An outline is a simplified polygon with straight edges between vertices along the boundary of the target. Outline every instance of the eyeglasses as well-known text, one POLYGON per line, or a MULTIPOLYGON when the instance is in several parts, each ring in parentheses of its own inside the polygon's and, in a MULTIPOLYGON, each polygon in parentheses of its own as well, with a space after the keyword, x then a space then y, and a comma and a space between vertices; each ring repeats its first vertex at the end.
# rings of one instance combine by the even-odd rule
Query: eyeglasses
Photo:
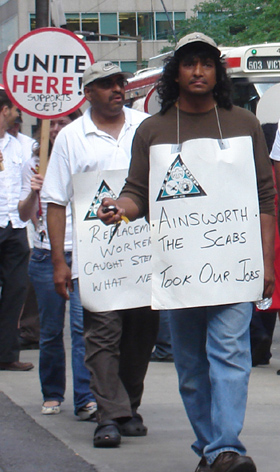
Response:
POLYGON ((128 81, 125 79, 121 77, 119 77, 115 79, 105 78, 107 79, 96 80, 95 82, 100 88, 107 89, 113 88, 116 84, 121 88, 124 88, 127 84, 128 86, 128 81))

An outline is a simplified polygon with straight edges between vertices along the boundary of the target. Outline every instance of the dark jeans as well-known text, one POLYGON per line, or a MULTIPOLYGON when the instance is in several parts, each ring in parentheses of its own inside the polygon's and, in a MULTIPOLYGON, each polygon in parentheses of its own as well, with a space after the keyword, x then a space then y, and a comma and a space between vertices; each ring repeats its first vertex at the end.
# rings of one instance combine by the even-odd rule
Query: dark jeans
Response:
POLYGON ((28 269, 29 253, 30 252, 27 238, 26 229, 14 229, 10 223, 6 228, 0 228, 0 267, 2 286, 0 304, 0 362, 13 362, 19 360, 18 325, 20 314, 26 297, 28 282, 28 277, 27 273, 28 269))

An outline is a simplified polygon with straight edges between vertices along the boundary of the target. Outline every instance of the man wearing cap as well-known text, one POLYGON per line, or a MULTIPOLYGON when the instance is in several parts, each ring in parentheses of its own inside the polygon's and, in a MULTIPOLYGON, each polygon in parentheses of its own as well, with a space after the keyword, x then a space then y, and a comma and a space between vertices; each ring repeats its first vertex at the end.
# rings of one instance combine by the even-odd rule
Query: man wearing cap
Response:
MULTIPOLYGON (((210 159, 218 159, 227 165, 228 179, 233 186, 236 178, 222 153, 233 140, 229 138, 246 137, 254 146, 249 158, 254 160, 252 179, 257 179, 258 195, 253 196, 259 201, 264 263, 264 297, 270 297, 274 289, 273 252, 274 228, 274 190, 270 164, 264 137, 259 123, 252 113, 232 105, 230 83, 217 46, 212 39, 201 33, 192 33, 182 38, 177 45, 174 54, 167 63, 158 85, 158 92, 161 104, 161 111, 141 124, 136 132, 133 144, 131 165, 126 183, 118 200, 114 202, 118 210, 116 214, 103 212, 104 208, 112 203, 111 199, 104 199, 98 214, 105 224, 115 224, 125 214, 131 221, 148 214, 149 208, 149 160, 154 156, 152 147, 167 144, 179 149, 182 143, 197 140, 200 146, 203 139, 213 140, 216 155, 210 159)), ((233 303, 171 310, 170 324, 174 359, 179 378, 180 391, 185 408, 197 439, 191 447, 201 458, 195 472, 256 472, 256 467, 252 459, 246 455, 246 450, 239 438, 243 425, 246 406, 248 383, 251 366, 249 328, 252 312, 252 303, 233 303)), ((194 199, 188 199, 188 213, 194 199)), ((185 259, 187 264, 189 256, 186 252, 185 259)), ((189 156, 194 162, 196 156, 189 156)), ((218 179, 216 185, 218 193, 219 185, 218 179)), ((208 156, 203 155, 200 162, 208 156)))
MULTIPOLYGON (((72 175, 88 171, 113 170, 128 168, 130 163, 132 141, 137 127, 149 115, 124 107, 124 99, 126 79, 133 74, 124 72, 116 65, 108 61, 100 61, 90 66, 83 74, 84 93, 91 106, 86 111, 83 116, 61 130, 54 144, 43 187, 42 200, 48 202, 48 228, 52 249, 52 259, 54 267, 54 280, 57 292, 68 300, 67 290, 72 290, 71 278, 78 278, 76 255, 73 251, 72 275, 64 259, 63 246, 65 219, 65 207, 73 198, 72 175)), ((137 411, 142 397, 144 380, 150 357, 156 338, 158 326, 158 313, 151 312, 150 307, 126 310, 96 313, 84 309, 84 326, 86 349, 86 364, 92 375, 91 385, 98 405, 97 416, 98 425, 94 435, 94 447, 117 447, 121 441, 121 435, 132 436, 143 436, 147 434, 147 429, 137 411)))
POLYGON ((19 361, 18 323, 27 291, 28 277, 29 248, 26 231, 26 224, 21 221, 17 210, 20 193, 22 178, 22 168, 25 161, 20 143, 14 137, 7 133, 7 129, 11 127, 18 116, 17 107, 11 102, 4 89, 0 87, 0 210, 0 275, 2 283, 0 302, 0 370, 19 371, 28 371, 34 367, 32 363, 19 361))

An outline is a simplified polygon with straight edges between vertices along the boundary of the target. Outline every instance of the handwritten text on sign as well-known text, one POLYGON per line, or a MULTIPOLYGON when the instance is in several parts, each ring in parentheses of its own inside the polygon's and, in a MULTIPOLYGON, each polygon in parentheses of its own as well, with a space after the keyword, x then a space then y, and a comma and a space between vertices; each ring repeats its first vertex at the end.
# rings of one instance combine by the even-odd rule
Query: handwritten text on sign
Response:
POLYGON ((6 90, 21 109, 32 115, 43 118, 48 118, 70 113, 84 102, 84 98, 82 90, 82 77, 84 72, 93 61, 93 56, 85 44, 71 32, 58 28, 41 28, 25 35, 16 42, 6 56, 4 66, 3 77, 6 90))
POLYGON ((220 148, 218 140, 207 139, 193 140, 183 143, 182 149, 169 145, 154 146, 151 150, 150 163, 151 170, 150 203, 153 261, 153 284, 152 307, 165 309, 215 305, 256 300, 261 298, 263 287, 263 267, 257 190, 251 138, 246 137, 228 139, 224 150, 220 148))
POLYGON ((103 198, 108 197, 117 198, 127 175, 127 170, 113 170, 115 171, 91 172, 73 175, 75 197, 74 203, 77 233, 78 267, 81 300, 84 307, 92 311, 104 311, 118 309, 124 309, 151 305, 151 238, 149 224, 143 219, 126 224, 122 222, 111 242, 109 242, 114 226, 105 226, 96 216, 97 209, 103 198))

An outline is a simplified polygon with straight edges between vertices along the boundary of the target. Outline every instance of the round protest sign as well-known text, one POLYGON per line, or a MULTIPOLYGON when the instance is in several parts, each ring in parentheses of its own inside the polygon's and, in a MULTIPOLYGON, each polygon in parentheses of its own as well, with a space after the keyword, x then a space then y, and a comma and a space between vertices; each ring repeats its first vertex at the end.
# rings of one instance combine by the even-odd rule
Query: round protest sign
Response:
POLYGON ((144 106, 144 111, 152 115, 160 111, 160 106, 159 99, 156 87, 154 86, 153 86, 148 93, 145 99, 144 106))
POLYGON ((256 115, 259 120, 261 124, 270 123, 278 123, 280 116, 280 84, 278 83, 267 89, 259 101, 257 107, 256 115))
POLYGON ((7 54, 3 68, 3 78, 5 89, 10 98, 20 109, 33 116, 43 119, 49 119, 69 114, 82 105, 85 100, 82 90, 82 77, 84 72, 94 61, 93 55, 85 43, 74 34, 64 29, 48 27, 37 29, 21 37, 12 47, 7 54))

